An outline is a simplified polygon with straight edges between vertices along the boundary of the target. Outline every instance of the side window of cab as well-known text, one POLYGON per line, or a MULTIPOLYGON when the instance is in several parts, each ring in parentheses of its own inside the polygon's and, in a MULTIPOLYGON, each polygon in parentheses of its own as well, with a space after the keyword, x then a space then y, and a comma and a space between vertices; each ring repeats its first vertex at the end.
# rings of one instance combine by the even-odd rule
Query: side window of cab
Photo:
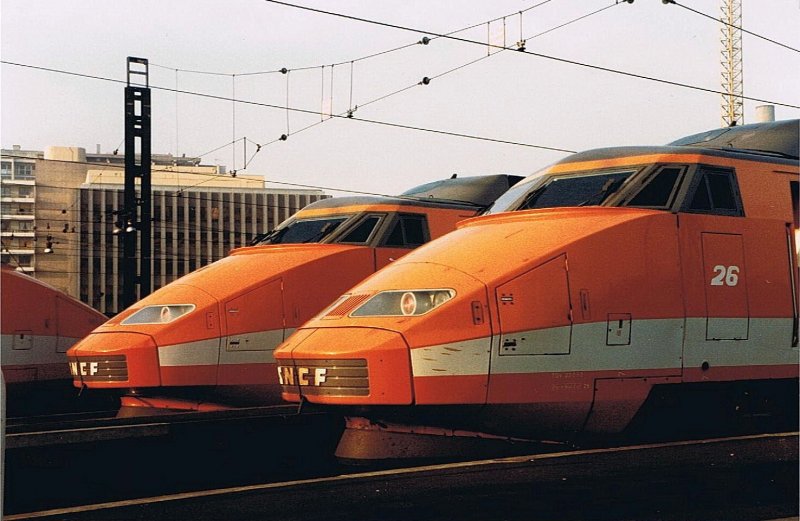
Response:
POLYGON ((670 209, 672 206, 678 194, 687 168, 681 165, 666 165, 660 167, 646 177, 641 186, 629 199, 626 204, 628 206, 656 209, 670 209))
POLYGON ((412 248, 422 245, 430 239, 426 216, 421 214, 398 214, 393 222, 389 225, 389 231, 381 245, 387 247, 412 248))
POLYGON ((386 214, 369 214, 362 218, 353 226, 340 238, 335 242, 353 244, 366 244, 370 242, 375 234, 386 214))
POLYGON ((681 211, 686 212, 733 216, 744 216, 743 207, 734 169, 700 166, 695 173, 694 178, 682 206, 681 211))

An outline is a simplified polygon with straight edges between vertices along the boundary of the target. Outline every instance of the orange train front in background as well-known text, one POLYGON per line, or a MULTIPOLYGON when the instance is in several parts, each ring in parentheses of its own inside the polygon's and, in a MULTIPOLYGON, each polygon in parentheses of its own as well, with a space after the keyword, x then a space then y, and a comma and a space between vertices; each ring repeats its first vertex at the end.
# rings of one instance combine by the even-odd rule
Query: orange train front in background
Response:
POLYGON ((24 415, 46 412, 49 406, 68 399, 73 399, 77 394, 71 385, 71 377, 66 362, 66 350, 108 319, 97 311, 60 291, 30 276, 3 265, 1 270, 0 291, 2 298, 0 309, 2 369, 8 393, 9 415, 24 415))
POLYGON ((454 229, 456 223, 483 210, 520 178, 504 175, 446 179, 418 187, 398 197, 345 197, 322 200, 306 207, 271 232, 258 237, 255 245, 234 250, 229 256, 189 274, 151 294, 100 327, 68 352, 75 385, 96 389, 124 389, 121 414, 150 414, 179 410, 206 410, 280 403, 280 393, 272 354, 274 349, 299 326, 363 278, 415 248, 454 229))
POLYGON ((457 230, 422 247, 351 289, 331 308, 300 328, 275 353, 285 399, 329 406, 351 416, 337 454, 350 460, 445 455, 444 445, 457 431, 531 439, 579 439, 588 435, 619 433, 649 419, 660 428, 679 429, 688 420, 714 426, 726 422, 797 421, 798 333, 798 120, 726 129, 689 137, 667 146, 602 149, 575 154, 515 185, 483 216, 462 222, 457 230), (420 439, 425 433, 440 434, 441 445, 420 439))

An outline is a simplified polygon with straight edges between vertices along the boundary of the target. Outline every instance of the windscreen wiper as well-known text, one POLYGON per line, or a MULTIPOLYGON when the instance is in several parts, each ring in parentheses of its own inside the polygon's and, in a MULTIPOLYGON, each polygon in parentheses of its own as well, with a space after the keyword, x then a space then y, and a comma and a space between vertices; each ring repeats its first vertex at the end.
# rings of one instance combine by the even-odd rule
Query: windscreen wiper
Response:
POLYGON ((590 205, 590 203, 599 205, 612 193, 624 182, 624 179, 607 179, 606 181, 598 192, 592 195, 587 199, 576 206, 580 207, 590 205), (592 201, 599 196, 599 200, 595 203, 592 201))
POLYGON ((324 224, 318 233, 301 242, 306 243, 314 243, 319 242, 325 237, 334 231, 338 226, 340 222, 333 223, 329 222, 324 224))
POLYGON ((287 227, 279 229, 276 228, 269 232, 263 233, 255 236, 251 241, 249 245, 253 246, 264 243, 273 244, 278 239, 288 230, 288 225, 287 227))

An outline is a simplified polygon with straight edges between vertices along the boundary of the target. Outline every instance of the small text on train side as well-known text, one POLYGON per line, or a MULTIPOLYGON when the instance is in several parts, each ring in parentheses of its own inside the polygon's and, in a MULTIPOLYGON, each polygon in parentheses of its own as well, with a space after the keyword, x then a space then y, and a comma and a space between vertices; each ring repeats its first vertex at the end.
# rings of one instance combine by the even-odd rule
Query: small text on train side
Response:
POLYGON ((98 362, 69 362, 70 369, 72 376, 92 376, 98 373, 98 362))
POLYGON ((326 381, 327 375, 327 369, 318 367, 316 368, 284 366, 278 366, 278 376, 280 385, 320 386, 326 381))

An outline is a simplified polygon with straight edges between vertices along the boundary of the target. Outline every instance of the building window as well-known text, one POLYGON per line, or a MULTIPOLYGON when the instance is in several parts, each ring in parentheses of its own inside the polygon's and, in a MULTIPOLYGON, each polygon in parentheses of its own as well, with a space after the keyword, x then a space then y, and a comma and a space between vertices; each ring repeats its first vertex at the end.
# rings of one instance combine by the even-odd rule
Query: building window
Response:
POLYGON ((11 179, 12 175, 12 163, 9 161, 2 161, 2 167, 0 170, 0 178, 5 179, 11 179))
POLYGON ((24 163, 16 162, 14 165, 14 175, 15 179, 21 180, 30 179, 34 179, 34 164, 30 163, 24 163))

